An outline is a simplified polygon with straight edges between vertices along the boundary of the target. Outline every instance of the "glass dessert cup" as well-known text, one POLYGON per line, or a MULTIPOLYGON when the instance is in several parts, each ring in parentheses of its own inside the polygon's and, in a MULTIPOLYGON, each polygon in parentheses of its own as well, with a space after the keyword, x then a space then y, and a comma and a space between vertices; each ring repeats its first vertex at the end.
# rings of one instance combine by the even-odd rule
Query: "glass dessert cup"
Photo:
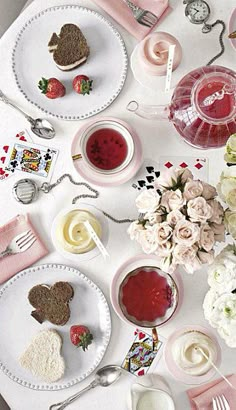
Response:
POLYGON ((140 326, 144 328, 155 328, 162 325, 171 319, 177 309, 179 297, 177 285, 174 280, 170 275, 163 272, 155 266, 141 266, 129 272, 128 272, 119 287, 118 298, 118 302, 122 313, 126 320, 136 326, 140 326))
POLYGON ((132 136, 128 130, 121 124, 112 120, 100 120, 102 121, 97 121, 87 127, 87 128, 82 134, 80 138, 80 143, 82 158, 85 161, 89 168, 98 173, 109 175, 115 174, 125 169, 130 163, 134 154, 134 142, 132 136))
POLYGON ((216 371, 209 361, 213 362, 215 366, 219 367, 221 359, 221 350, 218 341, 212 332, 201 326, 193 325, 191 326, 185 326, 173 333, 169 338, 164 348, 164 358, 168 369, 171 374, 176 379, 186 384, 201 384, 206 382, 212 378, 216 371), (201 353, 201 349, 205 355, 205 356, 201 353), (208 362, 206 356, 210 358, 208 362))
POLYGON ((164 106, 139 104, 135 101, 131 101, 126 108, 142 118, 162 120, 168 120, 173 123, 176 129, 185 142, 198 148, 205 149, 221 147, 225 145, 229 136, 236 132, 236 74, 233 70, 219 66, 206 66, 194 70, 186 75, 177 85, 172 97, 170 105, 164 106))

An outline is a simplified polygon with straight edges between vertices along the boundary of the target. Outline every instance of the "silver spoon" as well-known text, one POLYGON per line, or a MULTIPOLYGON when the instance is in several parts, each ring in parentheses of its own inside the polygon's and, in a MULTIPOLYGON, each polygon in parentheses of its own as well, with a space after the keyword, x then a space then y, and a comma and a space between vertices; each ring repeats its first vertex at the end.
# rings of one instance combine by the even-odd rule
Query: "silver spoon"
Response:
POLYGON ((42 119, 38 118, 39 119, 34 119, 21 110, 20 108, 13 103, 5 96, 1 90, 0 91, 0 101, 4 102, 5 104, 9 105, 19 111, 30 123, 32 132, 35 134, 39 137, 46 139, 52 139, 55 135, 55 131, 52 125, 46 119, 42 119))
POLYGON ((98 370, 95 375, 95 379, 85 388, 79 392, 70 397, 66 400, 64 401, 50 406, 49 410, 57 409, 58 410, 62 410, 64 409, 70 404, 76 400, 84 393, 97 386, 107 387, 108 386, 112 384, 117 380, 118 380, 121 375, 122 371, 122 368, 118 366, 114 365, 108 365, 98 370))

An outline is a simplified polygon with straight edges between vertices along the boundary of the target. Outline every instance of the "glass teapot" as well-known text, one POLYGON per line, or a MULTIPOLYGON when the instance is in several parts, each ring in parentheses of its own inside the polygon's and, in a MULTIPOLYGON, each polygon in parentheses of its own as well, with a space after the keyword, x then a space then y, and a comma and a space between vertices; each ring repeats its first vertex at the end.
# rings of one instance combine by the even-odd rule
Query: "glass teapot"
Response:
POLYGON ((151 106, 137 103, 136 101, 132 101, 128 104, 127 109, 141 117, 149 119, 169 119, 174 125, 181 137, 188 143, 198 148, 204 149, 221 147, 226 144, 227 140, 231 134, 236 133, 236 72, 230 69, 219 66, 206 66, 194 70, 187 74, 177 85, 173 94, 170 105, 164 106, 151 106))

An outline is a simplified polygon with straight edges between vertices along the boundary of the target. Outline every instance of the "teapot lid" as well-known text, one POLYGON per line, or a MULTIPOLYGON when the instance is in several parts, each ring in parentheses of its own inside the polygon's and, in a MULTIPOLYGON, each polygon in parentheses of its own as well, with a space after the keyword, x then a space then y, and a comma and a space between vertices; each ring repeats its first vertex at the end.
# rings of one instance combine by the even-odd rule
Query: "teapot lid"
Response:
POLYGON ((236 77, 227 73, 219 72, 215 71, 206 73, 198 80, 193 88, 192 99, 193 97, 193 104, 200 117, 209 123, 216 124, 229 120, 235 116, 236 112, 236 77))

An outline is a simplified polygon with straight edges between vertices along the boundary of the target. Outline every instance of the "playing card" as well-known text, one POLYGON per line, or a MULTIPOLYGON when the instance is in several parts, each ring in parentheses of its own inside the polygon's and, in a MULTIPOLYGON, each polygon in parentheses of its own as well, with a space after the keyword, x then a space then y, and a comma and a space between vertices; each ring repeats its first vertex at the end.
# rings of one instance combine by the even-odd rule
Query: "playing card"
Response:
POLYGON ((197 179, 202 180, 206 182, 208 181, 208 172, 209 174, 208 165, 208 158, 197 157, 179 156, 161 156, 160 159, 160 171, 167 170, 175 170, 176 168, 180 168, 184 169, 188 168, 192 173, 194 177, 194 179, 197 179))
POLYGON ((0 143, 0 181, 2 181, 8 178, 13 174, 6 170, 5 169, 7 156, 11 145, 17 140, 18 141, 24 141, 22 142, 32 141, 32 140, 27 130, 23 130, 23 131, 18 132, 12 137, 10 139, 7 137, 4 143, 0 143))
POLYGON ((145 189, 154 189, 154 185, 153 185, 155 181, 159 176, 160 175, 158 163, 151 159, 145 159, 143 164, 139 172, 136 176, 134 181, 132 181, 132 187, 137 190, 141 191, 145 189))
POLYGON ((6 171, 10 173, 15 173, 19 171, 33 174, 46 179, 50 179, 58 154, 58 150, 36 144, 22 142, 20 143, 15 143, 9 148, 6 160, 5 172, 6 171))
POLYGON ((142 376, 146 374, 150 368, 154 360, 157 356, 160 357, 162 352, 163 342, 158 335, 158 338, 146 333, 146 332, 137 329, 134 333, 135 337, 133 342, 121 366, 123 368, 129 372, 137 376, 142 376))

